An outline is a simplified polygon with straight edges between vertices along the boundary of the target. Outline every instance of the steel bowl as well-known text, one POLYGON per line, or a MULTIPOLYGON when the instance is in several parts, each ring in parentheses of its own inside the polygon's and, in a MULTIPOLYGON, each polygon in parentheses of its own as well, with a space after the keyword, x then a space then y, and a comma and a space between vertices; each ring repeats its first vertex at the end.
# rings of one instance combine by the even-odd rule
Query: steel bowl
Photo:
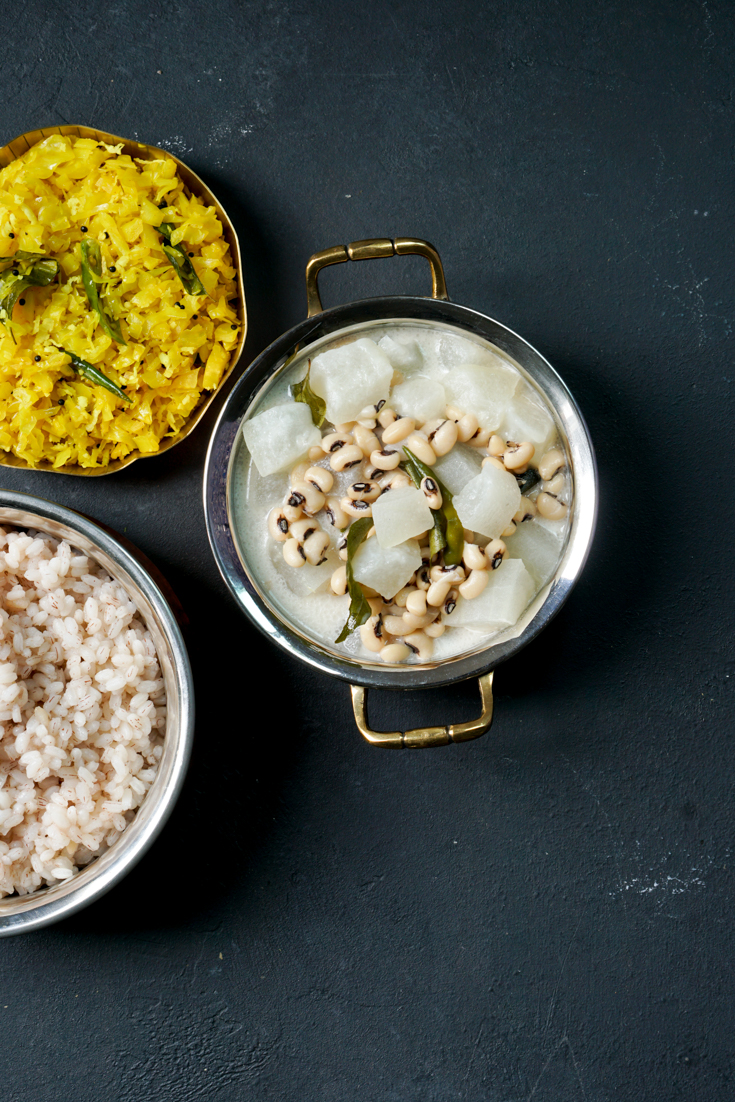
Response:
POLYGON ((65 882, 25 895, 6 896, 0 900, 0 937, 30 931, 67 917, 100 897, 121 880, 150 847, 164 825, 180 792, 190 755, 194 728, 194 692, 190 663, 177 619, 161 588, 131 550, 116 537, 91 520, 63 506, 24 494, 0 489, 0 524, 35 529, 54 538, 65 539, 89 555, 120 583, 137 607, 156 645, 166 689, 168 714, 161 763, 152 785, 135 816, 117 841, 104 853, 65 882))
POLYGON ((108 144, 121 145, 124 153, 139 160, 170 160, 175 162, 178 174, 190 194, 196 195, 215 208, 223 227, 223 235, 229 246, 232 263, 237 273, 238 308, 241 327, 240 336, 216 389, 201 396, 200 400, 183 427, 176 435, 162 441, 157 452, 148 455, 135 450, 123 459, 111 461, 105 468, 85 468, 73 463, 58 469, 46 461, 32 466, 20 457, 0 451, 0 465, 24 469, 45 470, 51 473, 70 474, 87 477, 99 477, 122 469, 139 459, 159 456, 186 438, 199 422, 231 374, 241 355, 247 333, 247 318, 240 247, 233 223, 214 194, 195 172, 170 152, 138 141, 124 138, 86 126, 62 125, 48 127, 24 133, 0 149, 0 170, 25 154, 31 147, 52 134, 93 139, 108 144))
POLYGON ((209 445, 204 478, 204 505, 210 542, 221 574, 244 613, 268 638, 314 668, 350 682, 357 727, 371 744, 387 747, 424 747, 476 738, 487 730, 492 720, 492 682, 494 667, 520 650, 546 626, 567 599, 585 563, 595 528, 598 492, 596 463, 588 429, 573 396, 547 360, 520 336, 496 320, 448 300, 441 261, 433 245, 417 239, 373 240, 335 247, 313 255, 306 268, 308 318, 275 341, 247 369, 230 394, 220 414, 209 445), (557 426, 566 449, 574 485, 568 538, 555 574, 514 625, 470 653, 410 667, 392 667, 335 653, 313 641, 281 615, 255 578, 233 535, 231 488, 238 431, 265 386, 285 368, 293 355, 347 329, 352 333, 398 319, 451 327, 462 335, 478 335, 512 360, 524 376, 541 390, 555 414, 557 426), (408 731, 376 732, 367 724, 366 689, 370 688, 405 690, 449 685, 471 677, 479 677, 483 713, 474 722, 408 731), (431 263, 432 298, 394 296, 362 300, 322 311, 317 284, 318 271, 330 264, 412 253, 422 255, 431 263))

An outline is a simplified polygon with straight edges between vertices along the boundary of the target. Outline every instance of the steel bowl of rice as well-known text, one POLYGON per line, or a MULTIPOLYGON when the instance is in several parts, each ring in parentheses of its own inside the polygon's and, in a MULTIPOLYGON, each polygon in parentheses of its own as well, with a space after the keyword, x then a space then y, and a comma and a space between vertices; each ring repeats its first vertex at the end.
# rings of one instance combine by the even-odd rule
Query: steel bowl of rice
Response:
POLYGON ((66 917, 100 897, 130 870, 160 833, 180 790, 191 751, 194 717, 192 673, 177 618, 160 585, 122 541, 90 520, 60 505, 4 489, 0 493, 0 937, 33 930, 66 917))
POLYGON ((247 330, 239 245, 233 225, 216 197, 193 171, 167 151, 82 126, 60 126, 26 133, 0 149, 0 465, 87 476, 104 475, 169 449, 191 432, 238 361, 247 330))

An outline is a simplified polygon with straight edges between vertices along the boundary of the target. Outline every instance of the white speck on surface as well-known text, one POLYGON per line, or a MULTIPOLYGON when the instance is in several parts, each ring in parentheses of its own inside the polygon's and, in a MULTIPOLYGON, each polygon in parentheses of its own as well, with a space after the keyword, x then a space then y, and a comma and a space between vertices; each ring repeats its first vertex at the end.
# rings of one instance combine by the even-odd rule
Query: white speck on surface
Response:
POLYGON ((174 136, 161 139, 158 142, 159 147, 166 149, 175 154, 181 154, 191 152, 194 147, 187 145, 184 137, 180 135, 174 135, 174 136))

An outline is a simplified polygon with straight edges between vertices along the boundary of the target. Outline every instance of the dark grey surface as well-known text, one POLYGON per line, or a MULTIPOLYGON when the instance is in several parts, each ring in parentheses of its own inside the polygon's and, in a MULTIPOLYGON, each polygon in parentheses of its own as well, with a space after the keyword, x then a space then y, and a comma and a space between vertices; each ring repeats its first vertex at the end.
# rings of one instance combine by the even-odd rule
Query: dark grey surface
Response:
MULTIPOLYGON (((733 7, 724 0, 621 3, 335 3, 34 3, 5 15, 2 141, 44 124, 83 123, 169 147, 201 173, 231 211, 243 241, 250 323, 246 360, 304 315, 303 265, 312 251, 366 236, 417 235, 440 248, 451 298, 499 318, 539 348, 563 374, 588 419, 598 451, 603 497, 597 539, 582 581, 559 618, 523 654, 497 671, 495 726, 478 744, 396 754, 364 746, 353 727, 345 687, 307 672, 264 644, 230 601, 208 551, 200 502, 201 468, 214 413, 182 447, 100 481, 0 470, 2 484, 58 500, 125 531, 167 574, 190 612, 200 714, 194 763, 171 825, 138 869, 107 898, 65 925, 0 943, 0 1071, 6 1100, 329 1100, 520 1102, 685 1099, 719 1102, 733 1095, 732 932, 732 510, 729 468, 733 449, 733 7)), ((422 293, 429 279, 421 260, 405 259, 333 269, 322 278, 325 304, 378 293, 422 293)), ((384 695, 374 709, 387 726, 466 717, 476 701, 453 690, 420 700, 384 695)))

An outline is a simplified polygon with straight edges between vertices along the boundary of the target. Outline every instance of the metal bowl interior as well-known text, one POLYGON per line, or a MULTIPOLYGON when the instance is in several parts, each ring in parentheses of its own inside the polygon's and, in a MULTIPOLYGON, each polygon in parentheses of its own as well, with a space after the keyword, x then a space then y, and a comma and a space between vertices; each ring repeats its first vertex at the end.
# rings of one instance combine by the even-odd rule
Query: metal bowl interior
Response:
POLYGON ((566 386, 545 358, 522 338, 497 321, 465 307, 437 299, 390 297, 365 300, 331 309, 301 323, 267 348, 241 377, 222 410, 210 443, 204 479, 204 503, 210 541, 221 573, 244 612, 265 635, 313 667, 357 685, 396 689, 411 689, 449 684, 485 673, 522 648, 544 628, 565 602, 586 560, 594 530, 597 507, 597 473, 593 449, 584 419, 566 386), (567 542, 553 579, 541 590, 515 626, 480 644, 475 651, 437 662, 405 667, 388 667, 338 654, 319 644, 289 623, 258 583, 242 555, 233 529, 230 494, 233 464, 237 455, 239 426, 261 394, 283 370, 290 356, 352 327, 367 327, 397 320, 451 326, 462 335, 480 338, 507 356, 545 397, 553 412, 570 461, 574 484, 574 498, 567 542))
POLYGON ((28 931, 63 919, 103 895, 133 867, 157 837, 172 809, 182 785, 191 750, 194 725, 193 680, 187 652, 176 618, 156 583, 128 550, 93 522, 60 505, 3 489, 0 493, 0 524, 34 529, 56 538, 65 539, 91 556, 122 585, 136 605, 155 642, 166 687, 168 714, 162 759, 153 784, 131 823, 112 847, 68 880, 30 894, 0 898, 0 937, 28 931))
POLYGON ((223 234, 229 246, 233 266, 237 270, 238 308, 241 326, 240 336, 216 389, 203 395, 182 429, 174 436, 164 440, 156 453, 147 456, 136 450, 123 459, 113 461, 103 468, 91 469, 71 464, 58 469, 46 461, 32 466, 23 459, 6 452, 0 452, 0 465, 22 469, 45 470, 50 472, 88 477, 103 476, 121 470, 141 458, 153 458, 164 453, 187 437, 199 422, 232 373, 241 355, 247 332, 247 318, 240 247, 234 225, 215 195, 196 173, 172 153, 157 147, 84 126, 63 125, 49 127, 24 133, 0 149, 0 170, 27 152, 31 147, 52 134, 88 138, 110 144, 121 145, 125 154, 140 160, 172 160, 177 166, 177 171, 187 190, 215 208, 223 227, 223 234))

